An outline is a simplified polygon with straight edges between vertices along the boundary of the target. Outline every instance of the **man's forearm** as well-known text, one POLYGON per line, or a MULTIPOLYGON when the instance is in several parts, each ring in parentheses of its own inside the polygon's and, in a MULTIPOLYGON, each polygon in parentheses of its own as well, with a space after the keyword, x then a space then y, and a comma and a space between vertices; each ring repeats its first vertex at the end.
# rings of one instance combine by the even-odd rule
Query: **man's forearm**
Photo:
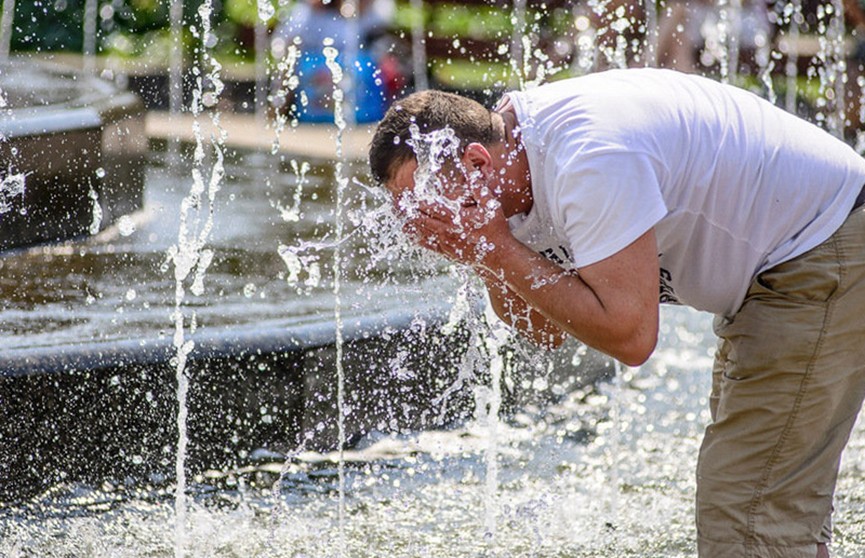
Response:
MULTIPOLYGON (((590 285, 578 274, 568 272, 537 254, 514 238, 488 254, 481 263, 485 271, 503 282, 523 301, 565 332, 629 365, 637 365, 646 360, 653 350, 657 336, 657 286, 652 294, 655 298, 650 304, 646 299, 645 286, 635 293, 627 274, 644 273, 643 269, 616 269, 616 262, 612 259, 602 264, 612 269, 604 269, 603 280, 590 285)), ((645 249, 638 245, 625 250, 645 249)), ((645 241, 638 240, 633 246, 645 241)))

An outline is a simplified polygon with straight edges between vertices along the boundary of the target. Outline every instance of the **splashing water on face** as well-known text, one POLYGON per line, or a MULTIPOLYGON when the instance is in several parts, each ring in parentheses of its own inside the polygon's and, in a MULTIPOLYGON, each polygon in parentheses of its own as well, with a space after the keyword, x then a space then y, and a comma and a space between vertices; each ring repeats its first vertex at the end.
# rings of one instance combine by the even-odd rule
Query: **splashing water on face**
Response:
POLYGON ((403 191, 397 202, 399 212, 409 219, 417 216, 420 207, 424 204, 444 206, 452 213, 455 219, 455 224, 459 224, 459 211, 462 201, 455 190, 453 182, 456 172, 449 172, 454 168, 465 177, 467 174, 460 161, 460 141, 453 130, 448 127, 427 133, 421 133, 417 125, 413 123, 410 127, 411 138, 407 141, 414 151, 418 166, 414 173, 414 186, 403 191))

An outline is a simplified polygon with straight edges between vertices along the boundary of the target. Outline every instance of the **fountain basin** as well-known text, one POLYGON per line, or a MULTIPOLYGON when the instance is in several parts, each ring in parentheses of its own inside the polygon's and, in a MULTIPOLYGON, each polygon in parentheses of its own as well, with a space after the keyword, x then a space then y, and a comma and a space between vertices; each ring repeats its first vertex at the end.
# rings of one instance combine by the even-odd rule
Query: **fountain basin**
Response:
MULTIPOLYGON (((0 428, 0 502, 20 502, 56 486, 77 482, 96 487, 109 480, 145 485, 155 478, 170 478, 177 437, 177 404, 172 339, 157 338, 11 350, 0 355, 0 395, 5 417, 0 428)), ((192 335, 196 344, 185 369, 190 380, 187 471, 194 475, 210 470, 224 470, 249 464, 256 454, 283 455, 299 450, 331 451, 339 446, 335 332, 334 322, 322 320, 301 325, 277 323, 192 335)), ((443 332, 448 309, 441 307, 349 317, 344 322, 345 433, 349 447, 371 433, 403 433, 459 425, 474 414, 474 402, 469 384, 443 397, 457 381, 472 338, 467 330, 443 332)), ((506 380, 511 387, 503 386, 505 413, 529 404, 543 404, 579 387, 609 376, 612 371, 608 361, 592 353, 577 366, 570 362, 571 352, 557 353, 559 362, 546 373, 540 363, 519 358, 510 349, 506 380), (535 389, 521 379, 545 377, 544 389, 535 389)))
POLYGON ((25 174, 25 190, 23 195, 12 198, 11 208, 0 217, 0 250, 64 240, 98 232, 120 217, 140 209, 143 201, 143 165, 148 146, 144 128, 143 106, 138 97, 98 77, 64 67, 13 59, 0 65, 0 90, 4 104, 0 118, 0 173, 25 174))
MULTIPOLYGON (((144 209, 126 223, 77 242, 18 250, 0 257, 0 331, 5 343, 0 358, 0 408, 4 409, 0 441, 0 502, 22 502, 57 485, 99 486, 106 480, 141 486, 155 478, 172 479, 177 439, 177 388, 173 339, 174 283, 166 257, 177 237, 180 204, 190 181, 188 170, 165 167, 160 152, 152 152, 145 170, 144 209)), ((192 476, 210 469, 225 470, 246 464, 259 450, 284 454, 300 448, 327 451, 338 447, 336 339, 332 285, 328 276, 333 249, 326 246, 307 253, 320 257, 321 281, 313 287, 290 282, 278 247, 329 238, 333 188, 332 164, 313 164, 303 178, 294 175, 290 161, 271 160, 254 153, 236 152, 227 157, 225 182, 216 203, 214 229, 208 245, 216 253, 198 296, 189 291, 184 309, 187 326, 193 314, 198 327, 184 336, 195 343, 185 369, 190 381, 187 470, 192 476), (297 222, 282 217, 298 195, 302 200, 297 222)), ((371 432, 398 433, 458 425, 474 413, 473 383, 487 383, 481 361, 479 376, 454 391, 472 335, 465 327, 444 330, 458 283, 444 272, 415 278, 392 259, 374 266, 368 259, 374 239, 357 234, 343 247, 345 269, 341 295, 346 396, 345 433, 349 445, 371 432)), ((609 372, 606 361, 586 355, 578 366, 571 363, 572 350, 560 354, 563 364, 548 372, 547 361, 518 359, 510 348, 505 408, 556 397, 609 372), (532 379, 543 376, 545 389, 534 389, 532 379)), ((351 190, 351 210, 360 208, 362 190, 351 190)))

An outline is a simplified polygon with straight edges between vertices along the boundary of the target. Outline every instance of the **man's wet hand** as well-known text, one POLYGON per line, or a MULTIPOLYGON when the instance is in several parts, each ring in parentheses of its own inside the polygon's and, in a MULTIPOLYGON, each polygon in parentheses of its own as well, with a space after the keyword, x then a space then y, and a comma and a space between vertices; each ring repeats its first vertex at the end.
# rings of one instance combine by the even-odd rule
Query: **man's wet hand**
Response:
POLYGON ((500 247, 513 239, 499 202, 485 186, 474 190, 473 195, 460 200, 460 204, 428 203, 419 204, 417 213, 404 224, 404 232, 420 245, 461 263, 473 266, 483 266, 486 259, 500 247))

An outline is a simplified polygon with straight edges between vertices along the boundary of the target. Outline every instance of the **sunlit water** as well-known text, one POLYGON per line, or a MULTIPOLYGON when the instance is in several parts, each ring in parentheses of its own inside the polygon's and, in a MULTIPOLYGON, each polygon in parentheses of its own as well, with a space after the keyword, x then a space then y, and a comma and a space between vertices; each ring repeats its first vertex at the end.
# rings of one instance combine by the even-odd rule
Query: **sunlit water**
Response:
MULTIPOLYGON (((486 430, 470 424, 456 431, 418 433, 400 438, 366 438, 358 451, 347 451, 345 548, 337 548, 338 529, 337 474, 333 456, 308 453, 294 457, 280 486, 275 487, 281 462, 238 471, 213 472, 192 481, 187 534, 188 556, 359 557, 389 556, 472 557, 691 556, 695 553, 693 519, 694 471, 700 435, 708 419, 707 404, 713 339, 709 316, 681 308, 664 308, 662 339, 654 356, 643 368, 624 371, 618 382, 569 394, 559 404, 519 412, 498 429, 496 536, 486 537, 487 490, 484 454, 486 430)), ((19 509, 4 509, 0 521, 0 556, 127 556, 172 557, 174 518, 170 485, 147 486, 61 487, 19 509)), ((854 558, 865 554, 865 425, 860 421, 845 455, 836 502, 834 556, 854 558)))
MULTIPOLYGON (((369 436, 346 454, 345 475, 335 455, 299 454, 288 464, 266 462, 238 471, 214 471, 189 480, 189 508, 185 509, 184 552, 186 556, 360 557, 387 556, 475 557, 690 556, 694 554, 693 502, 695 457, 706 421, 713 339, 708 316, 678 308, 665 308, 662 344, 651 361, 639 370, 625 370, 615 382, 571 393, 549 407, 524 409, 492 428, 484 420, 453 431, 417 433, 399 438, 369 436)), ((157 336, 166 339, 174 305, 167 253, 178 234, 178 205, 188 189, 189 173, 156 166, 149 170, 146 209, 87 242, 24 251, 0 260, 0 329, 5 349, 28 349, 157 336)), ((317 168, 306 174, 284 162, 284 174, 273 173, 273 163, 241 158, 228 164, 228 179, 216 204, 216 225, 207 243, 217 257, 202 278, 204 296, 190 294, 185 302, 195 317, 195 327, 217 332, 220 328, 291 324, 317 320, 333 308, 328 270, 338 236, 331 229, 334 211, 331 171, 317 168)), ((0 557, 131 556, 175 556, 177 519, 172 479, 153 478, 149 484, 114 482, 100 486, 60 485, 19 507, 0 510, 0 557)), ((377 266, 358 263, 364 250, 346 248, 346 286, 337 309, 349 315, 417 305, 453 291, 453 281, 444 276, 398 285, 402 262, 386 261, 377 266)), ((837 500, 834 557, 865 556, 865 428, 860 421, 844 459, 837 500)), ((842 37, 836 26, 822 25, 820 56, 829 62, 819 73, 821 98, 840 83, 836 75, 844 69, 834 58, 842 37)), ((529 40, 517 42, 526 20, 518 11, 514 51, 531 53, 529 40)), ((615 52, 604 53, 611 65, 624 65, 624 43, 618 42, 615 52)), ((817 115, 837 132, 840 120, 827 110, 817 115)), ((529 57, 515 57, 515 74, 528 73, 529 57)), ((13 183, 5 180, 0 188, 0 214, 9 191, 13 183)), ((736 75, 736 54, 723 61, 736 75)))

